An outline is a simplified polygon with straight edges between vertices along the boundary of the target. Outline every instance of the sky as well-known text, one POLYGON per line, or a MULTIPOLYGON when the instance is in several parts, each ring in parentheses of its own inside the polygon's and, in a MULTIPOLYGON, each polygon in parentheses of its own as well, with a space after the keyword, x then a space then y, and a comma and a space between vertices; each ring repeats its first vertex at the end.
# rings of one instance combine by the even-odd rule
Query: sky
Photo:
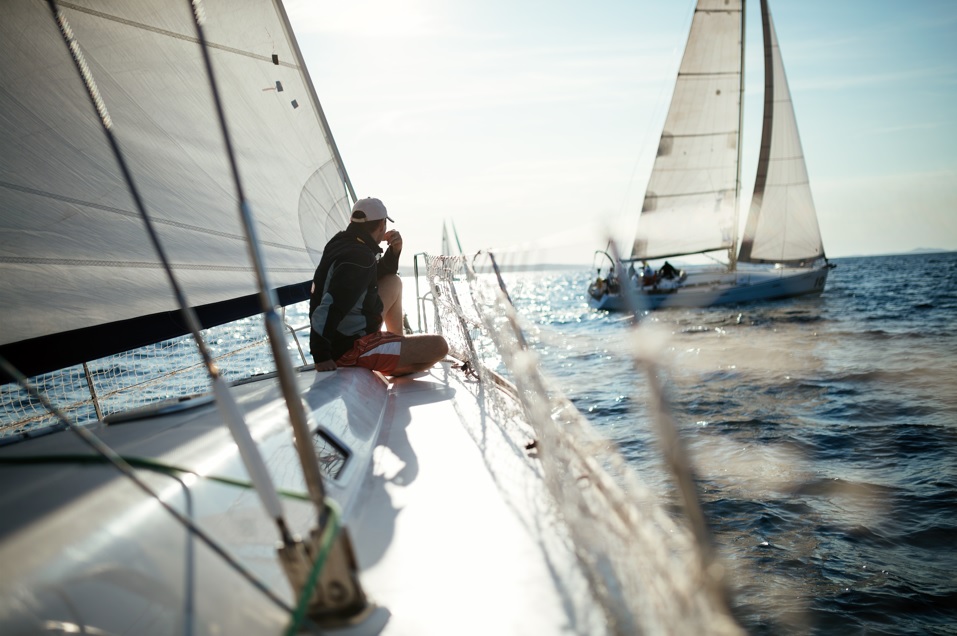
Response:
MULTIPOLYGON (((490 248, 512 264, 552 263, 589 264, 610 238, 630 245, 693 13, 694 0, 455 0, 350 0, 286 0, 286 7, 319 97, 357 195, 382 198, 404 239, 403 254, 439 253, 443 223, 453 224, 466 255, 490 248)), ((957 0, 777 0, 771 6, 797 117, 826 253, 830 257, 899 253, 921 248, 957 250, 957 0)), ((760 131, 763 79, 758 2, 748 3, 742 186, 745 212, 753 185, 760 131)))

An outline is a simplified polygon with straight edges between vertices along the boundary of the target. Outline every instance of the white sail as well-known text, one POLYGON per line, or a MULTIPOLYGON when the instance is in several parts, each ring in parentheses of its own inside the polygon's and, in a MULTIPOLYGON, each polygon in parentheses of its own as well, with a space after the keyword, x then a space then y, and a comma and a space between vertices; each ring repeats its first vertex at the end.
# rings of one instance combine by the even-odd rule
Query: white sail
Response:
POLYGON ((738 261, 761 263, 781 263, 798 264, 824 257, 824 249, 810 188, 807 170, 778 41, 766 0, 761 0, 765 45, 765 111, 760 154, 754 192, 738 261))
MULTIPOLYGON (((71 58, 44 1, 5 2, 0 27, 0 241, 0 345, 178 309, 71 58)), ((119 3, 93 0, 60 3, 94 76, 137 184, 191 305, 210 305, 255 293, 255 281, 239 219, 237 200, 188 3, 178 0, 145 0, 119 3)), ((277 288, 308 282, 327 238, 346 224, 349 210, 348 183, 282 8, 270 0, 206 0, 206 31, 247 195, 258 223, 269 282, 277 288)))
POLYGON ((447 225, 443 222, 441 241, 441 246, 440 255, 452 255, 448 233, 447 225))
POLYGON ((655 258, 708 251, 731 247, 734 241, 737 192, 741 95, 742 29, 742 0, 699 0, 694 17, 643 205, 632 255, 636 258, 655 258))
POLYGON ((630 308, 621 286, 630 285, 647 307, 698 307, 815 295, 823 292, 831 265, 826 260, 795 117, 780 52, 766 0, 761 0, 765 57, 765 101, 763 133, 752 205, 740 247, 737 251, 737 203, 740 194, 744 0, 699 0, 646 194, 631 255, 633 260, 648 260, 728 249, 729 261, 726 270, 682 271, 673 267, 640 277, 618 278, 611 255, 607 276, 588 284, 589 306, 616 311, 630 308), (763 265, 758 267, 738 268, 739 261, 763 265))

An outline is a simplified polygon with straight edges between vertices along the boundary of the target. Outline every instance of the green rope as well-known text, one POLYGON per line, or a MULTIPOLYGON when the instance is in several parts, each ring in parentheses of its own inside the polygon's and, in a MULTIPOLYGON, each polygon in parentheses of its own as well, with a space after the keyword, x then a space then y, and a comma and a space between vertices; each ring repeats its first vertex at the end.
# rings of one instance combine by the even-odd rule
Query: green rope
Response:
POLYGON ((326 523, 319 542, 319 551, 314 562, 305 586, 300 594, 297 605, 293 613, 288 627, 285 632, 286 636, 293 636, 297 631, 307 611, 309 603, 318 582, 319 576, 330 553, 335 540, 339 534, 341 519, 341 511, 337 503, 327 497, 325 503, 328 514, 326 523))
MULTIPOLYGON (((291 616, 290 622, 285 633, 289 636, 295 634, 303 622, 320 575, 341 528, 341 510, 334 500, 326 498, 327 522, 319 541, 319 550, 297 604, 291 616)), ((122 457, 130 466, 154 471, 173 476, 183 474, 188 474, 217 483, 251 490, 253 486, 250 481, 213 475, 203 475, 193 470, 150 459, 137 457, 122 457)), ((92 455, 60 454, 26 457, 0 457, 0 464, 34 465, 72 463, 77 464, 103 464, 108 462, 104 457, 92 455)), ((285 497, 307 502, 312 501, 308 494, 277 489, 277 493, 285 497)))

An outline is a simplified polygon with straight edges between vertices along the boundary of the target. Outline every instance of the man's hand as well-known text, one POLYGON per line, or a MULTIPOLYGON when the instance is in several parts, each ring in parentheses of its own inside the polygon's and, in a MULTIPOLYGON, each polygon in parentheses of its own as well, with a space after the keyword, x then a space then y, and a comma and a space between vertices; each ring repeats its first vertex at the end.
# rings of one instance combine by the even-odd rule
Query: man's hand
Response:
POLYGON ((337 369, 335 361, 330 359, 325 361, 315 363, 315 370, 318 372, 324 372, 333 371, 337 369))
POLYGON ((401 236, 397 230, 389 230, 384 235, 384 239, 396 254, 400 253, 402 248, 402 240, 401 236))

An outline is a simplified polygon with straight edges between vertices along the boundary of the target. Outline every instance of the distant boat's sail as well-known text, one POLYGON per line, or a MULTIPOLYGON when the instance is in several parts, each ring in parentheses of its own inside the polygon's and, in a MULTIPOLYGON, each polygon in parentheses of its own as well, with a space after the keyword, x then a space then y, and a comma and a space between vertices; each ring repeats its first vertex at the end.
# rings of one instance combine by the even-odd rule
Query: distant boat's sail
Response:
POLYGON ((824 257, 824 248, 811 193, 805 161, 779 46, 766 0, 761 1, 762 8, 765 54, 765 100, 762 139, 754 193, 738 260, 743 262, 797 264, 824 257))
POLYGON ((452 255, 448 233, 447 225, 443 222, 441 241, 441 255, 452 255))
MULTIPOLYGON (((184 333, 170 289, 46 2, 5 2, 0 33, 0 231, 0 352, 34 371, 73 363, 184 333), (56 355, 59 359, 34 364, 41 355, 56 355)), ((116 134, 191 305, 204 306, 199 316, 207 326, 258 312, 255 282, 239 217, 235 193, 188 4, 180 0, 117 2, 60 3, 75 33, 113 121, 116 134)), ((239 6, 228 0, 206 0, 206 31, 247 195, 256 218, 269 280, 287 302, 302 300, 327 237, 347 224, 350 188, 282 7, 270 0, 248 0, 239 6)))
POLYGON ((464 254, 457 232, 456 228, 453 221, 450 220, 443 223, 441 243, 441 255, 460 255, 464 254), (452 243, 449 234, 449 225, 451 225, 452 231, 452 235, 454 238, 456 251, 453 251, 452 243))
POLYGON ((730 248, 734 242, 737 203, 741 84, 742 80, 742 0, 698 0, 690 33, 644 201, 632 254, 634 258, 658 258, 730 248))

